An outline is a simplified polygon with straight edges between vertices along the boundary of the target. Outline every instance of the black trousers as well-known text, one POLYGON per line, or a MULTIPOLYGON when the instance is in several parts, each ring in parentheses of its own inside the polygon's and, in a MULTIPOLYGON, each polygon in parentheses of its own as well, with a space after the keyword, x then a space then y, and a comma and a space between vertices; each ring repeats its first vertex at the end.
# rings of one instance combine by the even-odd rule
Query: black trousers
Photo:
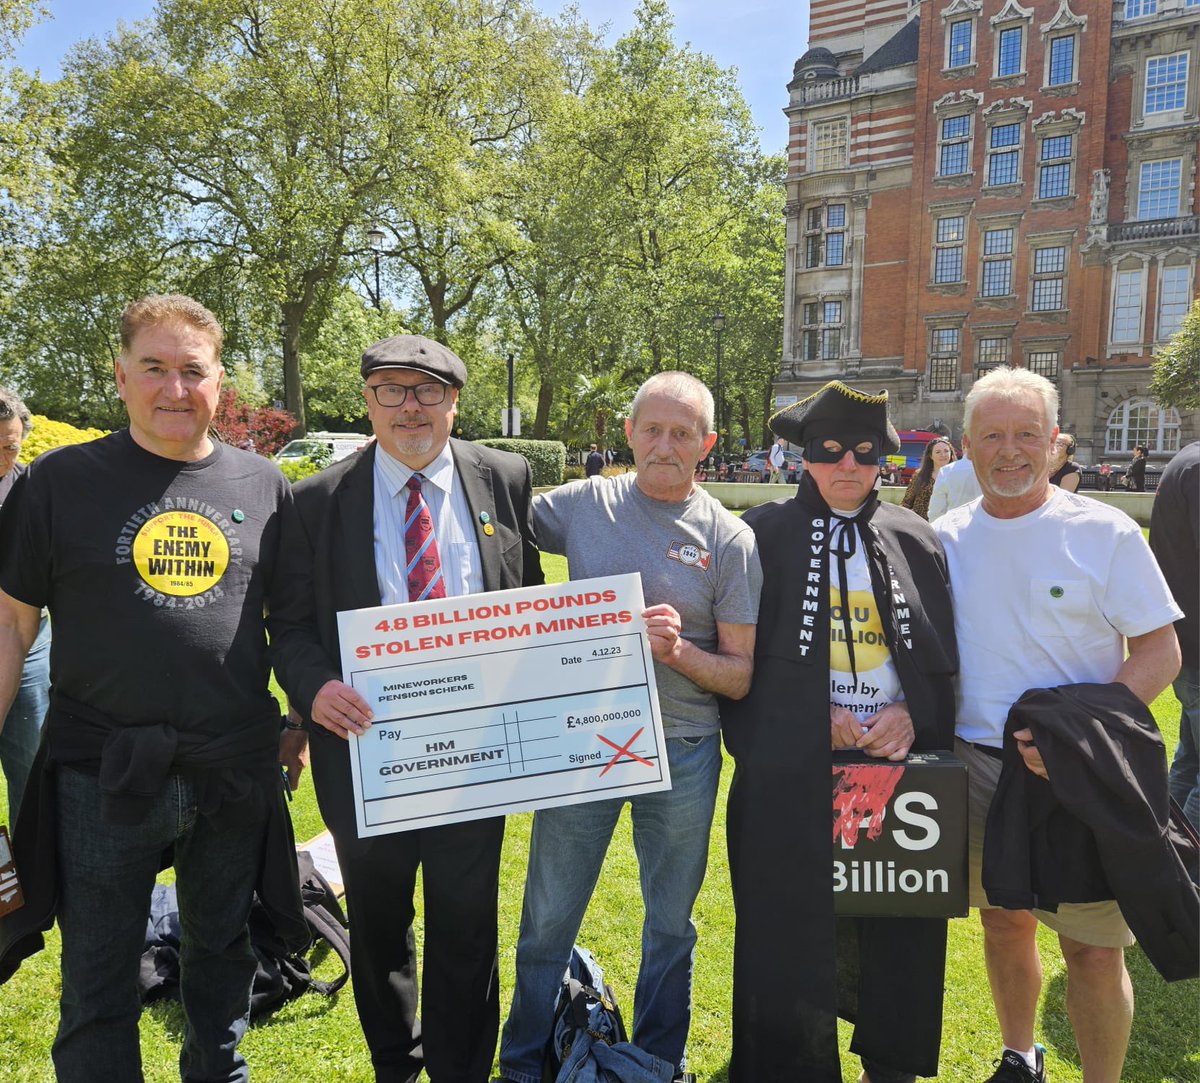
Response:
POLYGON ((499 817, 360 839, 351 832, 334 832, 348 903, 355 1002, 379 1083, 414 1083, 423 1066, 432 1083, 488 1083, 499 1029, 499 985, 497 967, 498 876, 505 819, 499 817), (418 867, 422 869, 424 917, 423 1014, 417 1018, 418 990, 417 961, 413 929, 415 880, 418 867))

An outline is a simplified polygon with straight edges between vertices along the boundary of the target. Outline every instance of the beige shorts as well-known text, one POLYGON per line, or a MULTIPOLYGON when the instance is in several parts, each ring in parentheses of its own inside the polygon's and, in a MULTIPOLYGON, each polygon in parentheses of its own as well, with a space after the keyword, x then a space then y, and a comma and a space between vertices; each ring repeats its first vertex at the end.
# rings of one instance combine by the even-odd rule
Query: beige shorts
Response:
MULTIPOLYGON (((955 753, 968 766, 969 778, 968 796, 969 810, 969 905, 981 909, 995 909, 987 901, 981 878, 984 833, 987 815, 1000 775, 1001 761, 956 738, 955 753)), ((1039 921, 1059 934, 1083 944, 1101 947, 1126 947, 1136 942, 1124 920, 1116 900, 1090 903, 1063 903, 1055 913, 1036 909, 1031 911, 1039 921)))

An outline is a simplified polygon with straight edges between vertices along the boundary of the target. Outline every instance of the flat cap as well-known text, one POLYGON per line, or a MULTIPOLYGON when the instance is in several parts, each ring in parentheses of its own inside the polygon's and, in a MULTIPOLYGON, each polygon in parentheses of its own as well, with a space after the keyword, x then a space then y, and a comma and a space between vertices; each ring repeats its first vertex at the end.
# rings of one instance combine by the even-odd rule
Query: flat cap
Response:
POLYGON ((770 430, 794 444, 804 446, 811 437, 829 437, 840 431, 844 433, 869 432, 878 434, 883 452, 895 454, 900 448, 900 442, 895 429, 887 416, 888 392, 884 390, 874 395, 850 387, 839 381, 831 381, 813 394, 775 413, 769 420, 770 430))
POLYGON ((436 341, 420 335, 398 335, 374 343, 362 354, 361 373, 364 378, 374 371, 407 369, 426 374, 446 384, 462 389, 468 376, 463 361, 447 347, 436 341))

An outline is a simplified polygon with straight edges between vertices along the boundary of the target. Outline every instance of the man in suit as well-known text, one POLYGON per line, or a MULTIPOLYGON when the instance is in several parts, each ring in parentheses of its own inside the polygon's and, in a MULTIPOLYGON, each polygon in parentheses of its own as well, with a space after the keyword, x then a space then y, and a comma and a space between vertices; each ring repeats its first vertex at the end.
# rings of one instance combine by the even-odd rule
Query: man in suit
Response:
POLYGON ((284 524, 284 566, 291 583, 275 640, 277 676, 312 737, 311 764, 321 812, 334 837, 349 904, 356 1003, 378 1081, 412 1083, 424 1067, 432 1083, 487 1083, 498 1031, 497 900, 503 817, 484 819, 358 839, 346 737, 365 733, 372 719, 366 700, 341 680, 336 614, 340 611, 543 583, 530 515, 532 484, 529 464, 518 456, 449 438, 467 369, 453 351, 423 336, 401 335, 376 343, 364 353, 361 368, 375 443, 295 486, 295 519, 284 524), (418 1020, 413 892, 418 865, 422 867, 425 917, 422 1020, 418 1020))

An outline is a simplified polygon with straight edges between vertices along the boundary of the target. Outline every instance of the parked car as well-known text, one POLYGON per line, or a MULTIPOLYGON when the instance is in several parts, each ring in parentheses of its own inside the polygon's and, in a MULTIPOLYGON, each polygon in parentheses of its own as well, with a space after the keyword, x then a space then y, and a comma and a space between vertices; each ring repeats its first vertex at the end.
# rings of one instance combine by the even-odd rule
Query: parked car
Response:
POLYGON ((309 458, 322 467, 349 456, 369 442, 373 437, 359 433, 318 432, 310 432, 306 437, 290 441, 274 457, 275 461, 281 463, 309 458))
MULTIPOLYGON (((757 472, 763 481, 769 480, 770 474, 770 468, 768 458, 770 453, 769 449, 754 451, 743 463, 740 470, 750 472, 757 472)), ((790 450, 785 450, 785 481, 795 483, 803 470, 801 453, 790 450)))

